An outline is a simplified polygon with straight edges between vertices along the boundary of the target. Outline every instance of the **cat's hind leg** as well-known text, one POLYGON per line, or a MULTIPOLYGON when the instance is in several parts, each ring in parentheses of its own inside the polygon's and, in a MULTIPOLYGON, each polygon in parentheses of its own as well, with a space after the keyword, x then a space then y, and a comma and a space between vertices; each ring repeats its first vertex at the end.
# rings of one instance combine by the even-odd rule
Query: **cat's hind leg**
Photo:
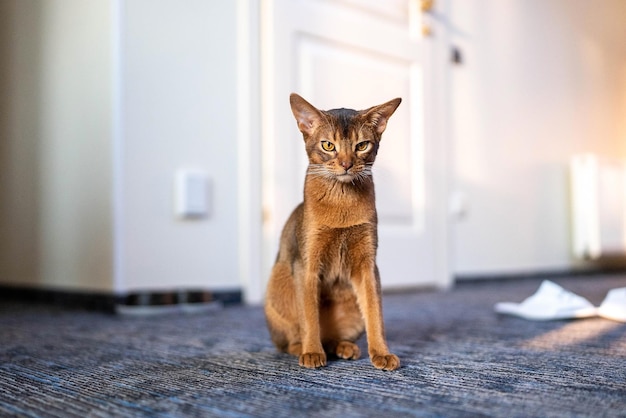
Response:
POLYGON ((300 356, 302 349, 299 325, 297 311, 295 304, 295 291, 289 265, 281 262, 277 262, 274 267, 268 283, 265 306, 265 314, 269 332, 272 340, 275 345, 279 350, 296 356, 300 356))
POLYGON ((364 328, 364 324, 358 307, 355 298, 349 297, 340 301, 336 301, 322 308, 321 313, 321 321, 324 347, 326 352, 341 359, 354 360, 360 358, 361 352, 359 346, 354 342, 363 334, 364 328))
POLYGON ((354 342, 348 341, 340 341, 335 349, 335 355, 339 358, 349 360, 355 360, 360 358, 360 348, 354 342))
POLYGON ((265 311, 268 327, 272 341, 278 350, 298 357, 302 352, 302 348, 297 329, 294 329, 293 324, 291 324, 287 321, 270 305, 266 305, 265 311))

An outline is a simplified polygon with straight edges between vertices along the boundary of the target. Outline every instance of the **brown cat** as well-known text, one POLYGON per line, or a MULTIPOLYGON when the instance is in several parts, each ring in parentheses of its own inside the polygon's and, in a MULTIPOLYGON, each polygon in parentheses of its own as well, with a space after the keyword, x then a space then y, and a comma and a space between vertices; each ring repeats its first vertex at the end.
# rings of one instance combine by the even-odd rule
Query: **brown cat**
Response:
POLYGON ((384 335, 379 272, 375 262, 378 241, 374 186, 371 171, 387 121, 401 102, 400 98, 360 111, 348 109, 319 110, 296 94, 290 94, 291 108, 304 139, 309 162, 304 188, 304 201, 293 211, 282 232, 279 251, 267 288, 265 311, 269 330, 273 341, 279 350, 299 356, 299 365, 310 368, 325 366, 327 359, 326 353, 345 359, 358 359, 361 351, 355 342, 366 330, 369 355, 374 367, 392 371, 400 366, 399 357, 389 352, 384 335))

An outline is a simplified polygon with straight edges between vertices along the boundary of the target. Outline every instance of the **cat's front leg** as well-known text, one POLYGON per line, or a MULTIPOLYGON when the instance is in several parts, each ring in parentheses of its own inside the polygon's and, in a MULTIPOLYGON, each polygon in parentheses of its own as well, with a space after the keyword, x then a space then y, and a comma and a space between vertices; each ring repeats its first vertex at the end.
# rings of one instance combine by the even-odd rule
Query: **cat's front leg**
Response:
POLYGON ((400 360, 396 355, 389 352, 385 338, 379 273, 375 265, 372 267, 364 265, 360 270, 353 278, 353 284, 356 290, 358 302, 361 308, 365 323, 369 356, 372 363, 376 368, 386 370, 394 370, 400 367, 400 360))
POLYGON ((311 368, 316 368, 326 366, 327 358, 322 346, 321 339, 319 316, 319 280, 317 271, 308 269, 304 276, 302 286, 300 293, 300 305, 302 308, 302 316, 301 320, 303 336, 302 341, 302 352, 299 358, 299 364, 304 367, 311 368))

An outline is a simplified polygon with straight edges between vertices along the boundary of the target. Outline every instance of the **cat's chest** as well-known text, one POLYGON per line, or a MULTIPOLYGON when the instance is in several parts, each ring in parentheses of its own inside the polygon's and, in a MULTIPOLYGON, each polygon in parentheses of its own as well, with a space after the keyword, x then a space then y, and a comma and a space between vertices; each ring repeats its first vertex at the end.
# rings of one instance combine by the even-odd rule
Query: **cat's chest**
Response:
POLYGON ((338 192, 336 191, 321 191, 316 194, 312 193, 305 200, 304 204, 305 208, 305 217, 308 224, 316 227, 337 228, 349 228, 357 225, 368 224, 376 224, 377 217, 373 193, 338 192))
POLYGON ((332 281, 350 278, 350 271, 367 260, 374 262, 377 244, 377 236, 375 226, 371 224, 363 224, 347 228, 325 228, 315 229, 310 231, 308 251, 317 255, 322 271, 324 279, 332 281))
POLYGON ((374 207, 357 207, 345 205, 340 206, 336 205, 316 205, 311 211, 311 224, 320 227, 334 228, 336 229, 349 228, 358 225, 375 222, 376 215, 374 207))

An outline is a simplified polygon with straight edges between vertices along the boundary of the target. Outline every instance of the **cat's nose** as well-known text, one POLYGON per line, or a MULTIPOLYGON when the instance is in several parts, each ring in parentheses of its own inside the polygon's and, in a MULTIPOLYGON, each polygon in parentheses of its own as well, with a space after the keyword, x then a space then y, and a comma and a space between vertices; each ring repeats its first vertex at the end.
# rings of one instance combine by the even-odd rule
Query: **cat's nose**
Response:
POLYGON ((346 171, 350 169, 353 165, 354 164, 350 161, 341 161, 340 164, 346 171))

